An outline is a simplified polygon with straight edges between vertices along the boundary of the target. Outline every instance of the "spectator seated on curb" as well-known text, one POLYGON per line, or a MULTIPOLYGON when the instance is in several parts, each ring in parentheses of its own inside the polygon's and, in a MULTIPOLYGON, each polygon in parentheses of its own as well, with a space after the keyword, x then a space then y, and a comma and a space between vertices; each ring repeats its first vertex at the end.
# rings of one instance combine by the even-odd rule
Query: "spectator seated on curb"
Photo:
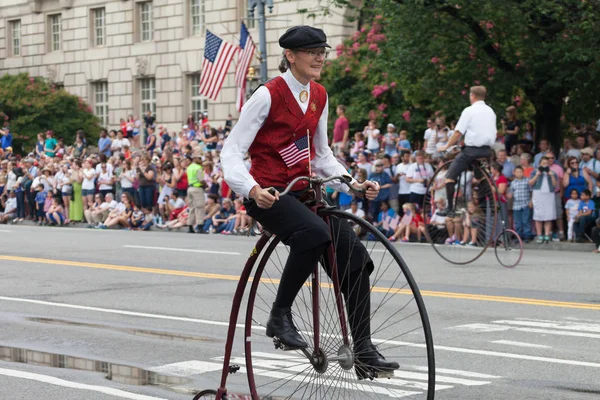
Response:
POLYGON ((176 219, 169 221, 165 224, 156 224, 156 227, 160 229, 165 229, 165 228, 169 230, 178 229, 187 225, 187 221, 189 214, 189 209, 186 205, 183 210, 179 213, 176 219))
POLYGON ((205 205, 205 209, 204 224, 202 228, 204 232, 210 232, 214 229, 213 222, 213 218, 220 210, 220 205, 218 202, 218 196, 212 193, 207 196, 207 200, 205 205))
POLYGON ((581 191, 581 200, 579 206, 579 211, 575 218, 575 230, 577 239, 577 242, 584 242, 586 241, 584 237, 586 233, 589 226, 591 225, 595 218, 595 205, 591 197, 591 193, 588 189, 581 191))
POLYGON ((4 211, 0 215, 0 223, 6 224, 13 221, 16 217, 17 203, 15 191, 11 191, 7 200, 4 196, 2 200, 4 204, 4 211))

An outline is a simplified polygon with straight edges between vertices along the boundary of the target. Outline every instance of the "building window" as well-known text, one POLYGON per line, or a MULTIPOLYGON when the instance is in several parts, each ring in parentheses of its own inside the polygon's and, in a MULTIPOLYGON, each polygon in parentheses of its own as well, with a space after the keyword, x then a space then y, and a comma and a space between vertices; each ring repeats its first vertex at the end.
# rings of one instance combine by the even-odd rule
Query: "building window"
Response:
POLYGON ((141 41, 153 41, 153 6, 152 2, 145 2, 140 4, 140 17, 141 37, 141 41))
POLYGON ((92 26, 93 26, 92 34, 93 46, 97 47, 105 45, 106 32, 105 15, 105 8, 98 8, 92 10, 93 22, 92 26))
POLYGON ((190 12, 191 18, 191 34, 195 36, 204 34, 205 24, 205 0, 191 0, 191 8, 190 12))
POLYGON ((141 101, 141 111, 144 115, 147 111, 151 111, 155 115, 156 107, 156 95, 155 82, 154 78, 150 78, 146 79, 140 79, 141 101))
POLYGON ((199 74, 194 74, 189 77, 189 82, 191 90, 190 96, 191 104, 190 112, 193 116, 194 120, 198 121, 202 120, 202 114, 208 111, 208 100, 204 97, 199 94, 199 91, 201 75, 199 74))
POLYGON ((95 115, 101 120, 101 125, 105 127, 108 126, 108 113, 109 109, 108 96, 108 82, 97 82, 93 84, 94 94, 94 99, 95 115))
POLYGON ((9 41, 10 49, 10 56, 21 56, 21 20, 9 21, 10 29, 9 33, 10 35, 9 41))
POLYGON ((50 38, 50 51, 60 51, 62 46, 61 40, 62 38, 62 29, 61 14, 51 15, 49 18, 49 24, 50 30, 49 28, 50 38))

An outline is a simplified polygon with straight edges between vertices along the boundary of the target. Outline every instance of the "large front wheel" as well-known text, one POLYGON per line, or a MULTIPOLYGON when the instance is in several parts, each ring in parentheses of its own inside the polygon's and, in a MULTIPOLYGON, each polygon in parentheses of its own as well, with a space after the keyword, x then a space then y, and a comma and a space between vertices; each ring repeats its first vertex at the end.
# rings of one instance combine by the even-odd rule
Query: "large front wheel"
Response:
MULTIPOLYGON (((351 310, 364 309, 348 303, 346 296, 337 291, 326 270, 330 264, 326 257, 322 257, 317 272, 320 284, 316 288, 309 280, 300 291, 292 309, 294 322, 309 347, 306 351, 282 351, 275 348, 272 339, 266 336, 264 328, 279 286, 281 275, 290 251, 274 237, 265 251, 258 265, 248 299, 246 322, 245 359, 231 360, 237 363, 244 363, 248 374, 249 388, 254 400, 278 398, 293 399, 388 399, 408 396, 412 399, 434 400, 435 380, 435 367, 433 341, 426 309, 417 285, 411 273, 395 247, 376 229, 366 221, 339 210, 323 209, 318 213, 330 224, 333 252, 338 263, 349 258, 347 254, 362 254, 367 257, 352 265, 360 270, 371 261, 374 268, 369 277, 370 299, 356 299, 357 302, 370 301, 370 312, 363 321, 370 321, 371 340, 388 361, 396 361, 401 366, 391 374, 370 376, 373 379, 358 379, 357 366, 351 335, 344 339, 343 331, 352 332, 348 322, 354 317, 351 310), (361 239, 354 240, 355 234, 343 235, 350 230, 363 233, 361 239), (319 332, 319 347, 315 348, 314 332, 319 332), (339 314, 338 299, 342 302, 343 318, 339 314), (342 330, 342 321, 348 325, 342 330)), ((345 278, 346 265, 339 265, 340 281, 345 278)), ((352 288, 358 288, 362 281, 352 282, 352 288)))
POLYGON ((494 184, 487 173, 478 164, 469 170, 462 173, 456 183, 454 194, 454 216, 438 216, 439 211, 447 211, 448 200, 445 182, 447 172, 452 162, 448 162, 440 167, 432 178, 427 188, 422 209, 425 223, 425 234, 428 241, 436 252, 445 260, 453 264, 462 265, 472 263, 484 254, 489 245, 493 243, 497 234, 496 230, 498 225, 496 192, 494 184))

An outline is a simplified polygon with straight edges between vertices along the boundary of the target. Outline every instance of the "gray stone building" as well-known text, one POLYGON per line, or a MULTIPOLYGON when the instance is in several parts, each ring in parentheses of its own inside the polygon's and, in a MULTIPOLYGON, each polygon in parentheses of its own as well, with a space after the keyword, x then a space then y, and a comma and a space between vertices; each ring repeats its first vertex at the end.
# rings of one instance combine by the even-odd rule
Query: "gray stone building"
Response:
MULTIPOLYGON (((244 19, 258 48, 258 22, 248 19, 247 0, 0 0, 0 75, 27 72, 33 76, 44 76, 70 92, 85 99, 108 128, 118 127, 121 118, 126 118, 130 114, 139 115, 148 110, 155 112, 159 122, 174 130, 179 129, 189 114, 208 111, 214 126, 224 122, 228 114, 237 115, 235 104, 236 91, 234 80, 236 58, 232 63, 217 100, 213 102, 198 95, 206 28, 232 44, 239 44, 240 22, 244 19)), ((267 13, 267 59, 270 77, 276 76, 281 52, 277 40, 290 25, 309 24, 323 28, 329 36, 329 43, 334 47, 354 32, 355 26, 347 21, 347 10, 334 9, 331 16, 311 19, 305 14, 298 14, 298 8, 319 10, 320 0, 275 0, 272 14, 267 13)), ((258 86, 259 60, 256 56, 252 65, 255 69, 255 77, 249 77, 248 91, 258 86)))

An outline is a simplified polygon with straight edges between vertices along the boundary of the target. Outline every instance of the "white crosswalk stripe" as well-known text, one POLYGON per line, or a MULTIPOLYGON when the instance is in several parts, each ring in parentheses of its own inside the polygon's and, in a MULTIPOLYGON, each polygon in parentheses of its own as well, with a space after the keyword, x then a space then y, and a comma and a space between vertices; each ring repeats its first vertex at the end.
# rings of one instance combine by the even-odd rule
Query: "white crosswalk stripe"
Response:
MULTIPOLYGON (((427 387, 428 378, 427 367, 415 365, 403 365, 401 369, 394 371, 394 376, 389 379, 376 380, 377 384, 355 382, 350 386, 344 381, 330 382, 326 379, 320 380, 321 384, 333 388, 340 388, 379 394, 392 398, 409 398, 423 394, 427 387)), ((307 369, 308 362, 305 358, 292 355, 263 352, 253 352, 253 371, 257 379, 268 378, 305 382, 312 368, 307 369)), ((487 385, 501 376, 491 375, 475 372, 452 369, 437 368, 436 381, 436 391, 451 389, 456 386, 465 386, 469 387, 487 385)), ((221 371, 223 356, 213 358, 209 361, 192 360, 159 366, 150 369, 150 371, 187 377, 221 371)), ((247 374, 245 366, 246 359, 242 356, 231 357, 230 363, 241 367, 238 373, 247 374)))

